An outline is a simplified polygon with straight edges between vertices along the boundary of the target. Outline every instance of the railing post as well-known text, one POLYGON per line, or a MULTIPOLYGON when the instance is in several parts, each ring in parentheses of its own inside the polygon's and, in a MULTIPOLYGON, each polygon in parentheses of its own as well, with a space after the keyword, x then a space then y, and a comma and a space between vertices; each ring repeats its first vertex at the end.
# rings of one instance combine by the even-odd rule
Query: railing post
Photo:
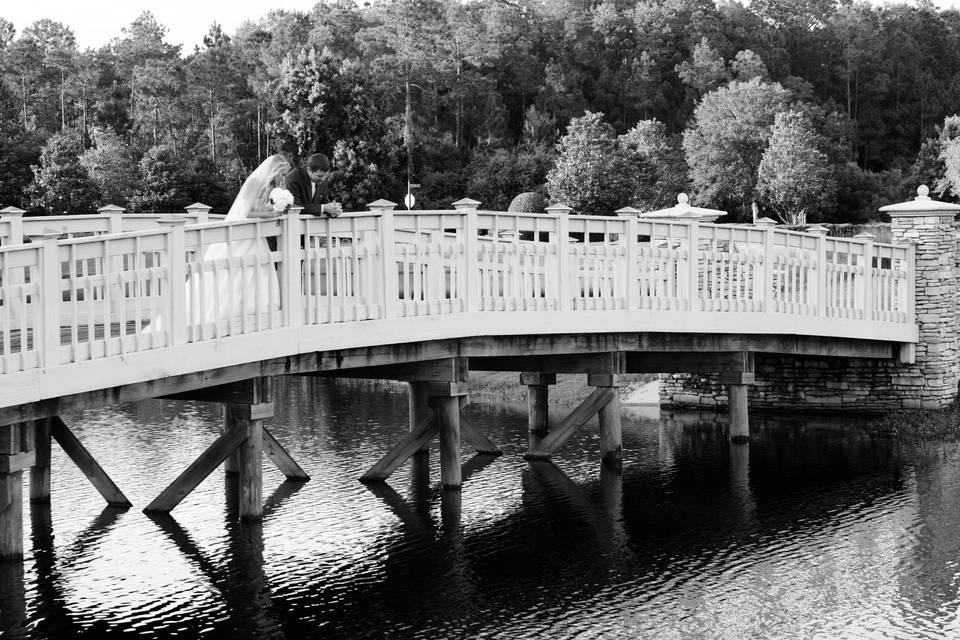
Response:
POLYGON ((169 313, 169 320, 167 324, 170 337, 169 346, 181 345, 187 343, 186 270, 185 229, 186 219, 181 216, 171 215, 158 219, 158 224, 168 228, 167 237, 167 260, 169 279, 167 290, 169 298, 167 306, 169 313))
POLYGON ((381 199, 367 205, 370 210, 379 214, 380 218, 381 270, 383 318, 389 318, 398 299, 398 277, 394 233, 394 212, 396 203, 381 199))
POLYGON ((826 248, 827 241, 825 235, 818 235, 816 242, 816 257, 818 277, 817 276, 816 299, 817 316, 824 318, 827 317, 827 302, 828 280, 829 275, 827 267, 826 248))
POLYGON ((125 209, 115 205, 110 204, 98 209, 98 213, 102 216, 108 218, 108 233, 113 234, 122 233, 122 215, 125 211, 125 209))
POLYGON ((861 280, 861 285, 863 289, 861 297, 863 308, 863 319, 867 321, 873 321, 873 260, 874 250, 873 241, 874 235, 865 232, 854 236, 857 238, 861 238, 865 240, 863 250, 863 272, 861 280))
POLYGON ((638 242, 639 229, 638 216, 642 211, 631 207, 624 207, 616 211, 618 216, 625 218, 626 228, 625 237, 623 242, 625 255, 624 282, 624 309, 633 309, 636 299, 636 268, 639 249, 638 242))
POLYGON ((39 347, 41 365, 44 369, 54 367, 60 364, 60 315, 59 310, 61 299, 61 269, 58 240, 60 233, 49 229, 46 233, 30 236, 31 242, 39 245, 40 259, 39 257, 40 271, 39 286, 40 313, 35 315, 35 322, 39 321, 41 328, 37 342, 39 347))
POLYGON ((699 311, 699 271, 698 267, 699 247, 699 222, 696 220, 690 220, 688 228, 688 292, 688 309, 691 311, 699 311))
POLYGON ((568 310, 573 309, 571 289, 571 263, 569 233, 569 216, 572 209, 565 205, 553 205, 546 208, 547 213, 558 215, 557 236, 556 241, 558 286, 557 291, 557 310, 568 310))
POLYGON ((8 206, 0 211, 0 218, 9 221, 9 236, 5 242, 0 242, 3 245, 17 245, 23 243, 23 216, 25 211, 16 207, 8 206))
POLYGON ((202 203, 194 203, 184 208, 190 216, 195 218, 194 222, 198 224, 204 224, 209 222, 209 212, 212 208, 202 203))
POLYGON ((463 228, 464 274, 464 289, 462 293, 464 300, 464 312, 470 312, 479 311, 481 307, 480 302, 480 289, 478 259, 478 215, 477 210, 481 202, 465 198, 453 203, 454 208, 464 214, 462 230, 463 228))
POLYGON ((764 230, 763 251, 763 285, 762 300, 764 313, 771 313, 775 311, 774 281, 775 245, 775 231, 771 226, 767 226, 764 230))
POLYGON ((301 249, 300 241, 302 228, 300 214, 302 206, 292 205, 288 210, 283 219, 282 243, 279 247, 281 251, 281 286, 282 316, 283 326, 287 327, 303 325, 305 321, 302 279, 303 273, 300 253, 301 249))

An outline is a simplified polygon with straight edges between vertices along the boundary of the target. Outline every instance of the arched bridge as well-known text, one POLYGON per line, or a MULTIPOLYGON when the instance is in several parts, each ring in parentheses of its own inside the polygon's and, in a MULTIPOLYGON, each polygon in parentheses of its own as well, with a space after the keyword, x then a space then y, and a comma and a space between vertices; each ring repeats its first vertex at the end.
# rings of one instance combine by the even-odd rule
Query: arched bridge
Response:
MULTIPOLYGON (((693 219, 645 218, 628 209, 617 216, 574 216, 564 207, 552 207, 546 215, 484 211, 468 199, 445 211, 398 211, 384 201, 334 219, 289 214, 234 222, 210 220, 204 207, 192 207, 188 216, 129 215, 108 206, 97 216, 24 217, 16 209, 0 212, 0 434, 0 476, 15 476, 32 465, 39 485, 34 498, 49 496, 49 469, 37 464, 36 443, 50 436, 84 454, 57 416, 71 409, 160 396, 191 397, 247 407, 233 421, 247 425, 230 437, 229 432, 151 507, 169 511, 215 465, 253 441, 250 428, 269 412, 268 377, 281 374, 342 375, 401 379, 411 382, 411 433, 366 473, 366 479, 382 479, 436 434, 440 435, 444 484, 459 485, 459 430, 482 451, 496 447, 458 417, 469 369, 520 371, 531 392, 531 455, 548 456, 579 424, 600 413, 602 455, 619 465, 619 423, 615 390, 619 373, 704 371, 722 373, 729 387, 732 421, 746 429, 746 385, 753 381, 753 352, 911 360, 918 335, 914 307, 914 249, 861 238, 836 238, 756 225, 718 225, 693 219), (596 390, 561 425, 546 425, 546 390, 556 373, 584 372, 596 390)), ((263 445, 291 478, 304 474, 267 433, 263 445)), ((122 503, 120 491, 104 475, 102 492, 122 503)), ((259 485, 242 513, 258 515, 259 485)), ((259 463, 259 447, 246 457, 259 463)))

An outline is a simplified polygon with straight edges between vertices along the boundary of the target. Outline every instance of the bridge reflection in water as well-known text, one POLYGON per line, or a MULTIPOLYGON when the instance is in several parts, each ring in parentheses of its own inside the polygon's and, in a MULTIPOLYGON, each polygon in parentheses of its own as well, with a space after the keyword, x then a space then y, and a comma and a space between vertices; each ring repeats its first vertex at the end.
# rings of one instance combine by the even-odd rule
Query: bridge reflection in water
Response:
MULTIPOLYGON (((579 431, 553 461, 524 461, 526 415, 490 407, 467 407, 466 416, 503 445, 504 456, 489 465, 481 455, 463 463, 464 493, 441 490, 438 470, 419 454, 387 483, 356 484, 355 467, 370 446, 383 448, 403 422, 404 393, 365 391, 322 380, 304 380, 277 388, 278 416, 267 422, 316 473, 309 484, 283 484, 267 505, 262 523, 237 522, 235 482, 222 474, 211 477, 171 517, 108 509, 90 521, 98 498, 71 472, 54 478, 60 500, 49 506, 33 505, 26 565, 4 564, 1 616, 6 637, 48 638, 123 631, 128 638, 170 634, 269 638, 444 637, 752 637, 886 633, 889 637, 916 637, 917 630, 949 636, 959 601, 954 560, 960 547, 960 481, 956 446, 904 449, 874 438, 850 423, 757 417, 750 445, 729 445, 722 418, 712 414, 624 420, 624 442, 631 461, 622 474, 596 471, 596 437, 579 431), (138 566, 148 556, 159 571, 138 566)), ((151 463, 169 472, 181 466, 190 453, 168 448, 186 421, 210 434, 221 425, 204 404, 152 402, 81 414, 72 421, 94 451, 111 451, 114 424, 135 417, 142 426, 127 459, 111 456, 116 472, 134 471, 153 450, 167 453, 151 463)), ((135 490, 149 496, 156 487, 148 482, 135 490)))

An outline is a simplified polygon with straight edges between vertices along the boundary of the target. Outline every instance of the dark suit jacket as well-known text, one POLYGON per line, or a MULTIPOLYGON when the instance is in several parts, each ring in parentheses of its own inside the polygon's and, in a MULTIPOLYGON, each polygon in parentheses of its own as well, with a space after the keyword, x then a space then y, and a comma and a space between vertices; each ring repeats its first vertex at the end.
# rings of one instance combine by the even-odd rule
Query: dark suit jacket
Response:
POLYGON ((317 215, 321 215, 321 205, 327 201, 328 184, 326 181, 317 185, 316 190, 312 198, 310 197, 311 187, 311 181, 305 168, 299 166, 287 173, 284 179, 285 188, 294 196, 294 204, 304 207, 303 213, 317 215))

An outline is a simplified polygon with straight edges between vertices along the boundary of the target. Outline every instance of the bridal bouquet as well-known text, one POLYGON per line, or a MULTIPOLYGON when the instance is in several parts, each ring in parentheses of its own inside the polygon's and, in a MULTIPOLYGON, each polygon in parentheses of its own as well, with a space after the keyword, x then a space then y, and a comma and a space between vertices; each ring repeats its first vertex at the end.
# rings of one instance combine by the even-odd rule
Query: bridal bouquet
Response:
POLYGON ((291 192, 282 188, 274 188, 269 195, 269 199, 272 204, 273 211, 280 214, 285 213, 294 202, 294 198, 291 192))

